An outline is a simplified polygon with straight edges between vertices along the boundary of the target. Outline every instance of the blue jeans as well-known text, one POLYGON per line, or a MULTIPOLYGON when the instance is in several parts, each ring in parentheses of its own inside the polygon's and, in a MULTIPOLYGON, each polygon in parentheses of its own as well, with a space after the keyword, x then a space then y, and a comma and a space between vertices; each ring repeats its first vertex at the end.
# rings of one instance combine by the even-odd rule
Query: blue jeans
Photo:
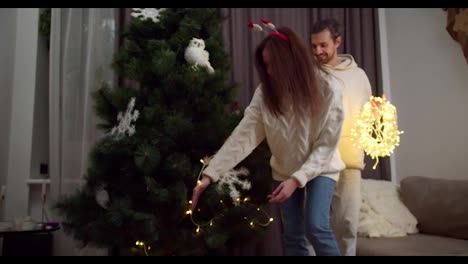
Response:
POLYGON ((334 234, 330 227, 330 209, 336 182, 328 177, 319 176, 308 182, 305 188, 299 188, 286 200, 280 204, 281 215, 283 223, 283 245, 284 255, 289 256, 306 256, 310 255, 307 245, 308 239, 313 247, 317 256, 339 256, 340 254, 334 234))

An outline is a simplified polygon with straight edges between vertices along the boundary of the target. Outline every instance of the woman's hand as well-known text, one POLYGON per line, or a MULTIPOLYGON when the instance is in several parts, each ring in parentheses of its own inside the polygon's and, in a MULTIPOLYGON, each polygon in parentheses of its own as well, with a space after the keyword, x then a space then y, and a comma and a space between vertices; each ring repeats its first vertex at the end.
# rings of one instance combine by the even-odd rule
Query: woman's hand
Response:
POLYGON ((202 180, 199 182, 197 184, 193 189, 191 209, 192 211, 195 209, 200 196, 209 185, 211 182, 211 178, 205 175, 203 175, 202 180))
POLYGON ((291 178, 285 181, 284 181, 274 190, 272 194, 267 196, 267 199, 268 197, 270 203, 280 203, 284 201, 289 198, 292 194, 300 185, 298 181, 294 178, 291 178))

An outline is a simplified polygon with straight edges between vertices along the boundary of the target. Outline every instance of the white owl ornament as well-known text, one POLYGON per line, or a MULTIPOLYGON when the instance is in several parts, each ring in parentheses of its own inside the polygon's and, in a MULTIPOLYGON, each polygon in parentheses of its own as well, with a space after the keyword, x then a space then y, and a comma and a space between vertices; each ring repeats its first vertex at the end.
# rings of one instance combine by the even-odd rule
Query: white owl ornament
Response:
POLYGON ((205 68, 210 74, 214 73, 214 70, 209 61, 209 52, 205 50, 205 43, 203 39, 195 38, 196 37, 192 38, 189 44, 185 50, 185 54, 184 55, 187 62, 192 65, 195 70, 199 67, 205 68))

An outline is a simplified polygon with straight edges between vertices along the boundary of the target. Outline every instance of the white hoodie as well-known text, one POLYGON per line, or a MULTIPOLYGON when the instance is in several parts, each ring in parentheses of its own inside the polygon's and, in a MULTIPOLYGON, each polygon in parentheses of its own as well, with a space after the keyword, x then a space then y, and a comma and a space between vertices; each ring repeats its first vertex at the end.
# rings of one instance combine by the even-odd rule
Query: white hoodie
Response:
POLYGON ((306 183, 319 175, 328 177, 336 181, 339 176, 339 172, 345 168, 344 164, 340 157, 338 149, 338 143, 341 133, 343 118, 342 89, 340 81, 330 74, 325 77, 328 85, 323 89, 323 107, 315 117, 295 115, 291 110, 277 118, 271 114, 265 104, 262 89, 257 88, 251 102, 245 111, 244 117, 221 148, 211 160, 208 167, 204 170, 205 174, 211 177, 215 183, 221 175, 234 167, 245 158, 266 138, 272 154, 270 162, 274 180, 283 181, 293 177, 301 183, 300 187, 305 187, 306 183))
POLYGON ((343 105, 345 113, 345 119, 343 124, 342 133, 339 145, 340 154, 345 164, 347 169, 358 169, 362 170, 365 166, 364 161, 364 154, 363 150, 353 146, 351 139, 351 130, 362 107, 369 99, 372 94, 370 83, 366 74, 360 67, 358 67, 352 56, 347 54, 338 55, 341 63, 333 67, 333 66, 326 64, 324 65, 325 69, 335 76, 337 79, 341 80, 343 89, 343 105))

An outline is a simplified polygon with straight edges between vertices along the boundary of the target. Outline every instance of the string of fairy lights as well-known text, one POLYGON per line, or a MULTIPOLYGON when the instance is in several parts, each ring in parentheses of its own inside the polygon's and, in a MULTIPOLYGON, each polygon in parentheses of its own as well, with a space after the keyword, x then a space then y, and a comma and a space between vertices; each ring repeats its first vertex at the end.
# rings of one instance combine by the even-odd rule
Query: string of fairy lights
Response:
MULTIPOLYGON (((257 207, 257 211, 261 212, 267 220, 266 222, 261 222, 254 218, 249 220, 247 217, 244 217, 245 220, 248 220, 249 227, 253 228, 257 225, 263 226, 267 226, 274 220, 263 208, 257 207)), ((194 212, 190 209, 186 211, 186 215, 190 215, 191 222, 196 226, 195 230, 197 234, 201 232, 203 227, 212 226, 214 221, 217 217, 215 217, 204 223, 198 223, 194 219, 194 212)), ((200 178, 203 171, 208 165, 210 161, 213 156, 209 157, 207 156, 200 160, 201 164, 202 162, 202 167, 197 177, 197 184, 200 184, 200 178)), ((235 199, 238 203, 242 203, 248 205, 255 206, 247 202, 251 199, 248 197, 244 197, 243 199, 239 198, 235 199)), ((188 203, 189 208, 193 205, 191 199, 188 203)), ((222 204, 225 202, 221 199, 218 203, 222 204)), ((200 212, 200 209, 198 207, 197 212, 200 212)), ((222 217, 222 215, 218 216, 218 217, 222 217)))
POLYGON ((390 156, 393 152, 396 146, 398 146, 400 141, 400 135, 404 132, 398 130, 397 119, 397 110, 390 102, 386 100, 385 96, 379 97, 371 96, 368 102, 364 104, 351 130, 351 138, 353 145, 362 149, 363 149, 371 158, 377 160, 372 168, 375 170, 379 161, 379 157, 383 157, 390 156))
MULTIPOLYGON (((216 219, 224 216, 223 214, 214 217, 207 221, 203 223, 197 222, 194 218, 194 212, 190 209, 192 204, 192 200, 188 200, 187 205, 188 209, 186 211, 186 215, 190 216, 190 221, 194 224, 195 228, 195 233, 200 234, 204 228, 208 228, 214 225, 216 219)), ((261 221, 256 218, 250 219, 244 216, 244 220, 246 220, 248 226, 252 229, 258 226, 266 227, 275 220, 262 208, 258 206, 255 210, 263 215, 264 221, 261 221)), ((204 169, 207 167, 210 161, 213 156, 209 157, 206 157, 200 160, 202 167, 197 177, 197 184, 201 184, 200 178, 204 169)), ((142 248, 146 256, 149 256, 148 251, 151 250, 151 246, 145 244, 145 242, 139 240, 135 242, 135 246, 142 248)), ((248 196, 243 198, 236 198, 238 204, 242 204, 250 206, 256 206, 255 204, 249 203, 250 199, 248 196)), ((222 204, 226 203, 220 198, 219 203, 222 204)), ((201 210, 199 207, 195 212, 200 212, 201 210)))
MULTIPOLYGON (((263 209, 259 207, 257 207, 257 211, 261 212, 264 216, 265 219, 267 219, 266 222, 262 222, 255 218, 249 220, 247 217, 244 217, 244 220, 248 221, 248 225, 252 228, 253 228, 257 225, 265 227, 269 225, 274 219, 263 209)), ((203 227, 209 226, 213 226, 213 222, 217 217, 215 217, 204 223, 197 223, 197 222, 194 218, 194 214, 192 210, 188 209, 186 212, 187 215, 190 215, 191 222, 196 226, 196 230, 195 228, 196 233, 200 233, 201 232, 203 227)), ((243 200, 239 198, 238 202, 240 202, 254 206, 253 204, 249 204, 248 201, 251 200, 247 197, 246 196, 243 200)), ((221 199, 218 203, 222 204, 225 202, 221 199)), ((192 204, 190 200, 189 202, 190 206, 192 204)), ((200 212, 200 209, 197 209, 198 212, 200 212)), ((223 215, 218 216, 218 217, 222 217, 223 215)))

